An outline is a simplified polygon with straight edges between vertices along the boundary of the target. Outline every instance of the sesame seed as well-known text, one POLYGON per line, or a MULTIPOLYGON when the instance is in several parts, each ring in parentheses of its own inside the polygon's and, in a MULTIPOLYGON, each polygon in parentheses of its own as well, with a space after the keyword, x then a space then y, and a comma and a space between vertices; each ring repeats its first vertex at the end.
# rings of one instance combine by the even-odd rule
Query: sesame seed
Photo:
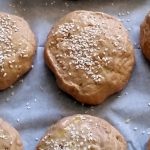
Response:
POLYGON ((12 85, 9 87, 12 89, 15 87, 12 85))
POLYGON ((131 31, 131 28, 126 29, 129 31, 131 31))
POLYGON ((52 0, 51 5, 53 5, 57 2, 55 1, 53 1, 52 0))
POLYGON ((11 92, 11 96, 12 96, 16 93, 13 92, 11 92))
POLYGON ((0 129, 0 139, 6 140, 10 139, 8 140, 11 140, 8 134, 6 134, 6 132, 2 129, 0 129))
POLYGON ((118 16, 121 16, 121 13, 119 11, 118 16))
POLYGON ((40 87, 40 90, 43 91, 44 91, 44 89, 41 85, 40 87))
POLYGON ((29 106, 27 106, 27 109, 31 109, 31 107, 29 106))
POLYGON ((17 120, 18 124, 20 121, 20 119, 18 117, 17 120))
POLYGON ((127 22, 130 22, 130 19, 127 19, 127 22))
POLYGON ((137 131, 138 128, 136 127, 132 130, 137 131))
POLYGON ((11 99, 7 97, 6 99, 6 103, 7 102, 11 99))
POLYGON ((125 120, 126 125, 127 124, 132 120, 129 118, 125 120))
POLYGON ((126 12, 129 16, 130 12, 129 11, 126 12))
POLYGON ((22 79, 20 81, 22 84, 24 80, 22 79))
POLYGON ((26 106, 29 106, 29 102, 28 103, 27 101, 26 106))
POLYGON ((145 134, 147 132, 143 131, 142 130, 142 134, 145 134))

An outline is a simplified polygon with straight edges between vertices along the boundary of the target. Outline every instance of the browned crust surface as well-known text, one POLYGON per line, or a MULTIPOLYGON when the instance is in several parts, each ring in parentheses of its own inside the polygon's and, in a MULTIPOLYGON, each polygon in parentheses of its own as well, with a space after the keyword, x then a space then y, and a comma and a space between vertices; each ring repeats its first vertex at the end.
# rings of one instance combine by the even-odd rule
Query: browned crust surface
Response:
POLYGON ((104 120, 97 117, 92 116, 88 115, 81 115, 77 114, 79 115, 75 115, 68 117, 67 117, 59 121, 55 124, 50 127, 44 136, 39 143, 37 147, 37 150, 55 150, 53 149, 60 150, 77 150, 75 149, 82 150, 127 150, 127 146, 126 141, 125 141, 123 136, 114 127, 104 120))
POLYGON ((134 53, 133 48, 125 28, 116 18, 100 12, 82 11, 75 11, 68 14, 58 21, 54 26, 49 34, 45 47, 45 54, 44 54, 46 63, 56 76, 58 85, 61 89, 71 95, 77 100, 83 103, 90 104, 94 105, 102 103, 107 97, 123 89, 128 81, 132 71, 134 63, 134 53))
POLYGON ((0 150, 23 150, 23 146, 19 135, 17 131, 10 125, 6 122, 1 119, 0 120, 0 150))
POLYGON ((149 138, 147 145, 147 150, 150 150, 150 140, 149 138))
POLYGON ((141 23, 140 32, 140 43, 142 51, 145 57, 149 60, 150 60, 150 11, 146 16, 142 24, 141 23))
POLYGON ((14 83, 23 75, 30 69, 33 61, 33 57, 35 54, 36 46, 36 42, 35 37, 30 28, 27 22, 22 18, 14 15, 10 15, 5 13, 0 12, 0 61, 0 90, 3 90, 9 87, 14 83))

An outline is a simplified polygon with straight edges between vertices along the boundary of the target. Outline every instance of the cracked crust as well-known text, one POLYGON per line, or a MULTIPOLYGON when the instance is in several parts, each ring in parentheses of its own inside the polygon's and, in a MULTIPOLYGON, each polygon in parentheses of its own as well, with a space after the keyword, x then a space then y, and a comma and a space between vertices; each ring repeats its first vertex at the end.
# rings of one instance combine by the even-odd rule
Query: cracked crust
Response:
POLYGON ((109 15, 100 12, 84 11, 75 11, 68 14, 58 21, 53 27, 48 37, 45 47, 45 61, 49 68, 52 70, 56 77, 58 86, 64 91, 73 96, 77 100, 82 103, 94 105, 102 103, 106 98, 115 93, 123 89, 123 88, 127 83, 130 77, 134 64, 134 52, 133 47, 129 39, 127 32, 122 23, 115 18, 109 15))
POLYGON ((146 16, 142 24, 141 23, 140 32, 140 43, 142 51, 145 57, 150 61, 150 11, 146 16))
POLYGON ((6 122, 1 119, 0 120, 0 150, 23 150, 23 146, 19 135, 17 131, 15 130, 17 129, 15 129, 6 122))
POLYGON ((0 90, 3 90, 9 87, 13 84, 22 76, 27 72, 29 71, 31 67, 33 62, 33 58, 35 54, 36 46, 36 42, 35 37, 28 24, 23 18, 17 16, 4 13, 0 12, 0 63, 0 90))
POLYGON ((97 117, 92 116, 88 115, 81 115, 77 114, 79 115, 75 115, 68 117, 64 118, 55 124, 50 127, 44 136, 39 143, 37 147, 37 150, 55 150, 53 149, 62 150, 113 150, 127 150, 127 144, 124 138, 119 132, 118 130, 114 128, 114 127, 104 120, 97 117))

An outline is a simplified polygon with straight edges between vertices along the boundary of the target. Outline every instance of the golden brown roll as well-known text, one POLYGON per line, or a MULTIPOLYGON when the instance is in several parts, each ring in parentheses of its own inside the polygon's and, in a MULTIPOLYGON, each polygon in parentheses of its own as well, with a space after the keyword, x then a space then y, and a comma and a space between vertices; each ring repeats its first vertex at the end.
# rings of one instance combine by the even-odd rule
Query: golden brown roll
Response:
POLYGON ((14 83, 23 75, 30 69, 33 61, 33 56, 35 55, 36 43, 34 35, 31 30, 27 22, 22 18, 14 15, 10 15, 5 13, 0 12, 0 90, 3 90, 9 87, 14 83))
POLYGON ((97 117, 92 116, 88 115, 72 115, 74 116, 67 117, 59 121, 55 124, 50 127, 44 136, 39 143, 37 147, 37 150, 127 150, 127 146, 126 141, 125 141, 123 136, 114 127, 104 120, 97 117))
POLYGON ((149 60, 150 60, 150 11, 146 16, 142 24, 141 23, 140 32, 140 43, 142 51, 145 57, 149 60))
POLYGON ((134 54, 133 47, 129 39, 128 34, 122 23, 115 18, 111 16, 100 12, 84 11, 75 11, 68 14, 62 18, 54 25, 49 34, 45 47, 45 60, 48 67, 52 70, 56 77, 58 85, 61 89, 74 97, 74 98, 82 103, 95 105, 103 102, 106 98, 115 93, 123 89, 130 77, 134 64, 134 54))
POLYGON ((6 122, 1 119, 0 120, 0 150, 23 150, 23 146, 19 135, 17 131, 10 125, 6 122))
POLYGON ((150 140, 149 138, 147 145, 147 150, 150 150, 150 140))

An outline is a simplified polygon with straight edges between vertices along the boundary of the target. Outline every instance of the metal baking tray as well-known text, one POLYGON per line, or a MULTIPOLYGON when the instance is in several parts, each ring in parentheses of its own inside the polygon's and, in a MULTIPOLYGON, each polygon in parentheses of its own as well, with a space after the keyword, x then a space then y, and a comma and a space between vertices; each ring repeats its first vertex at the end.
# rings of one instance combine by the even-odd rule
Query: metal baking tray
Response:
POLYGON ((125 137, 128 143, 128 150, 145 150, 147 141, 150 136, 150 63, 146 61, 141 52, 139 45, 139 29, 140 25, 150 8, 150 1, 148 0, 105 0, 76 0, 72 1, 60 0, 0 0, 0 11, 2 11, 18 15, 25 18, 29 23, 37 38, 38 44, 37 52, 35 57, 34 68, 15 84, 13 88, 0 92, 0 116, 10 123, 20 132, 24 145, 25 150, 34 150, 39 140, 49 126, 63 117, 78 113, 85 113, 101 117, 105 119, 116 127, 125 137), (129 82, 124 90, 112 96, 101 105, 92 107, 82 105, 76 101, 71 97, 63 92, 57 87, 54 76, 45 65, 43 57, 44 43, 51 28, 55 21, 68 12, 81 9, 97 11, 101 11, 116 16, 121 19, 121 20, 127 28, 134 45, 136 58, 136 65, 134 68, 132 76, 129 82))

